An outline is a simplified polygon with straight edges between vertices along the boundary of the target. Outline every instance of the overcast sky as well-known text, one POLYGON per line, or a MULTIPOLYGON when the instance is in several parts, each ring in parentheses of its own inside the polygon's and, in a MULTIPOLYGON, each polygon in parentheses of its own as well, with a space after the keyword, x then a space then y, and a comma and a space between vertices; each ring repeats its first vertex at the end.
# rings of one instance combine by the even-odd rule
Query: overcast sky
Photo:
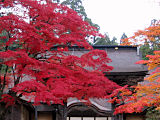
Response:
POLYGON ((89 18, 91 18, 93 22, 99 25, 101 29, 101 33, 108 32, 110 37, 116 36, 119 40, 120 38, 124 31, 126 33, 128 37, 133 35, 134 32, 140 29, 142 30, 150 25, 152 19, 160 19, 160 3, 158 3, 158 1, 160 2, 160 0, 84 0, 83 3, 84 6, 87 14, 89 18))

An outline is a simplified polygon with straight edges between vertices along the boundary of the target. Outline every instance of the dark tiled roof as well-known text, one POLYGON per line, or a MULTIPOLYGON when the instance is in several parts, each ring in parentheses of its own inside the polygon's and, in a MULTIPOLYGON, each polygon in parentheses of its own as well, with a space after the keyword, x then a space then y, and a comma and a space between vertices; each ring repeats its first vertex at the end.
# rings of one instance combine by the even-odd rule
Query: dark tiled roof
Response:
MULTIPOLYGON (((106 46, 100 45, 102 46, 93 46, 94 49, 98 49, 105 50, 107 52, 108 56, 112 61, 112 62, 107 65, 109 65, 114 67, 114 69, 110 72, 136 72, 147 71, 147 67, 143 65, 138 64, 134 64, 138 61, 141 60, 141 55, 138 48, 137 47, 129 46, 106 46)), ((71 54, 73 55, 80 56, 83 54, 88 52, 89 51, 82 48, 78 48, 77 46, 73 46, 70 50, 71 50, 71 54)))

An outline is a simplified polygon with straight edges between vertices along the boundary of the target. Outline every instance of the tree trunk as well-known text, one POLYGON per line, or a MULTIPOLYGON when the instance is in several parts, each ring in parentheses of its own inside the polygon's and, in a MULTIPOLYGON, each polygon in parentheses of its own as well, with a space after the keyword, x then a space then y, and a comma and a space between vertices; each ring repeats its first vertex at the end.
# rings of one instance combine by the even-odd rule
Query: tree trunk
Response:
POLYGON ((10 113, 12 112, 9 110, 11 110, 8 106, 7 109, 3 103, 0 103, 0 120, 6 120, 7 115, 10 113))
POLYGON ((58 110, 57 119, 55 120, 67 120, 67 103, 64 103, 64 105, 58 105, 58 110))

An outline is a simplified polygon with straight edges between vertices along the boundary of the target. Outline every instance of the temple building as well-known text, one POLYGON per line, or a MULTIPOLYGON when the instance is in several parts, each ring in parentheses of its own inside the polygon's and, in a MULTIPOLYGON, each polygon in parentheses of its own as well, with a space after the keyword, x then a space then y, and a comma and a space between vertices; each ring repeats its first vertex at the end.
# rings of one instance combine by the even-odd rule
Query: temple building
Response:
MULTIPOLYGON (((135 85, 139 82, 143 81, 144 77, 147 73, 147 67, 143 65, 138 64, 134 64, 138 61, 141 60, 141 54, 138 47, 126 46, 92 46, 96 49, 98 49, 105 50, 110 58, 111 58, 112 62, 107 65, 109 65, 114 67, 114 68, 111 72, 107 73, 106 72, 106 77, 107 77, 111 80, 122 86, 127 85, 131 86, 135 85)), ((71 98, 68 100, 67 107, 68 111, 67 109, 68 120, 142 120, 144 119, 143 114, 122 114, 115 116, 113 116, 114 106, 107 102, 107 100, 101 99, 90 99, 90 100, 92 104, 91 106, 86 106, 79 101, 75 98, 71 98)), ((72 53, 73 51, 75 55, 81 54, 87 52, 84 50, 79 50, 75 48, 73 49, 72 47, 72 53)))
MULTIPOLYGON (((17 106, 12 108, 12 112, 8 115, 8 119, 6 120, 64 120, 62 116, 64 116, 68 120, 143 120, 143 114, 121 114, 114 116, 113 114, 114 108, 115 106, 110 103, 108 103, 106 99, 101 99, 99 98, 95 99, 91 98, 90 100, 91 104, 92 105, 88 106, 83 103, 75 98, 69 98, 67 103, 67 107, 65 109, 63 106, 59 105, 50 105, 52 106, 45 105, 33 106, 27 102, 22 105, 17 106)), ((105 50, 110 58, 112 59, 112 63, 107 64, 114 67, 114 69, 110 72, 106 72, 105 75, 111 80, 115 82, 121 86, 127 85, 132 86, 130 85, 135 85, 139 82, 143 81, 143 80, 147 73, 147 69, 146 66, 138 64, 134 64, 138 61, 141 60, 141 54, 138 47, 128 46, 93 46, 94 49, 98 49, 105 50)), ((70 53, 74 55, 75 55, 79 56, 89 51, 82 48, 76 46, 71 48, 70 49, 70 53)))

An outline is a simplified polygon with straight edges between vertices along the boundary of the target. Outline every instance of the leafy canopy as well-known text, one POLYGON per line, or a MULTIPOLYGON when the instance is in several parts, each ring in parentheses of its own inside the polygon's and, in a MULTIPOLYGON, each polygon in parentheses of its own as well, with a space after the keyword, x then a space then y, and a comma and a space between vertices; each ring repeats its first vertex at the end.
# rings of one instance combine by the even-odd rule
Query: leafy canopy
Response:
POLYGON ((92 46, 89 45, 87 41, 87 36, 102 36, 97 31, 97 29, 85 21, 73 10, 65 6, 50 2, 46 2, 43 0, 35 1, 37 0, 2 0, 0 4, 1 9, 11 9, 11 12, 3 14, 3 17, 0 17, 1 48, 0 55, 0 68, 1 72, 0 77, 0 98, 1 102, 6 102, 7 105, 11 105, 20 98, 26 99, 30 101, 33 100, 37 104, 41 102, 49 104, 62 104, 66 101, 68 97, 75 97, 79 99, 85 99, 87 100, 92 97, 104 98, 107 95, 111 93, 114 89, 119 87, 117 84, 112 82, 106 78, 102 72, 112 70, 113 68, 105 64, 111 61, 108 57, 105 51, 97 50, 92 50, 92 46), (80 57, 68 54, 70 53, 68 48, 75 46, 75 45, 90 51, 80 57), (87 69, 89 66, 90 70, 87 69))

